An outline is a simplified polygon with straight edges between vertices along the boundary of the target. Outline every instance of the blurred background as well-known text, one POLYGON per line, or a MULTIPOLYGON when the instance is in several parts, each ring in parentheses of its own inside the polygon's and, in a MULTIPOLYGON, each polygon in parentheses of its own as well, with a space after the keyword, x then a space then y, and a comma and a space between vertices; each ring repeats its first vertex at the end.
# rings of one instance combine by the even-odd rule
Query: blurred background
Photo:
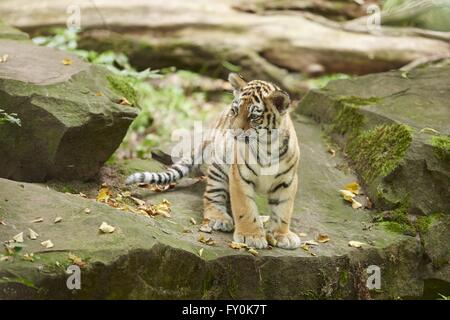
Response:
POLYGON ((30 34, 35 43, 73 52, 92 63, 105 65, 114 72, 127 78, 127 82, 137 91, 136 104, 141 110, 120 148, 111 159, 149 156, 151 149, 169 142, 173 128, 190 128, 195 120, 208 121, 231 102, 230 86, 224 81, 229 72, 238 72, 248 79, 262 79, 277 82, 297 100, 308 90, 323 87, 330 80, 380 72, 446 57, 450 54, 450 1, 446 0, 238 0, 164 0, 82 0, 78 1, 60 0, 29 1, 23 0, 1 0, 0 5, 0 18, 5 24, 16 27, 30 34))

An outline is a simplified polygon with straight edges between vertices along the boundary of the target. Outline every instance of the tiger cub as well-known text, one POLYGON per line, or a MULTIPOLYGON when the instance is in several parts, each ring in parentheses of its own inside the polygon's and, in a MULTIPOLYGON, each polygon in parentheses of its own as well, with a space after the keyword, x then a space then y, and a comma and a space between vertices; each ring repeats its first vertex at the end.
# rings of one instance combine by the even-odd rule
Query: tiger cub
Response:
MULTIPOLYGON (((204 218, 208 220, 213 230, 230 231, 234 230, 234 241, 256 248, 267 248, 269 239, 270 244, 286 249, 294 249, 300 246, 300 238, 290 230, 290 225, 298 183, 297 171, 300 152, 295 130, 289 114, 290 100, 288 94, 272 83, 258 80, 247 82, 237 74, 231 73, 228 79, 233 88, 234 99, 230 109, 224 111, 213 127, 223 137, 232 131, 231 148, 231 161, 213 161, 208 167, 207 184, 203 199, 204 205, 204 218), (267 194, 271 215, 266 232, 260 218, 255 200, 256 192, 267 194)), ((200 157, 208 142, 203 141, 202 145, 189 156, 170 166, 165 172, 159 173, 142 172, 133 174, 127 178, 126 184, 143 183, 165 185, 185 177, 197 164, 200 157)))

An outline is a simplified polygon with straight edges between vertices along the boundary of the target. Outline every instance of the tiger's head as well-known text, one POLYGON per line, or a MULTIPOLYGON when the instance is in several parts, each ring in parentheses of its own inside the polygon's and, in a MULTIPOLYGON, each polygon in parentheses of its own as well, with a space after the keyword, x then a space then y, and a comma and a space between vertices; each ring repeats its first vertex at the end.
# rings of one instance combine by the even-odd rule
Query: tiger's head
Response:
POLYGON ((262 129, 266 129, 270 130, 279 128, 286 114, 291 102, 288 94, 277 86, 269 82, 258 80, 247 82, 238 74, 230 73, 228 79, 233 88, 234 98, 230 109, 228 113, 231 119, 231 128, 236 130, 239 129, 246 131, 250 129, 257 130, 262 129))

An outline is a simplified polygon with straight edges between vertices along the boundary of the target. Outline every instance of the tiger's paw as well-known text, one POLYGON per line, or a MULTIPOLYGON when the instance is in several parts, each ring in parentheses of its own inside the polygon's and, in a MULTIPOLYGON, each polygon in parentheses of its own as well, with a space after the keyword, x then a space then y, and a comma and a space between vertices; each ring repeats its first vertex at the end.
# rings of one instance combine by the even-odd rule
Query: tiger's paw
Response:
POLYGON ((273 236, 275 240, 274 244, 278 247, 285 249, 295 249, 301 246, 301 241, 298 235, 290 231, 289 232, 285 234, 276 233, 275 232, 273 236))
POLYGON ((241 243, 245 243, 247 246, 256 248, 257 249, 263 249, 268 247, 268 242, 267 242, 265 234, 257 235, 253 234, 249 235, 242 234, 235 231, 233 239, 236 242, 241 243))
POLYGON ((229 216, 225 215, 221 218, 210 219, 210 225, 214 231, 215 230, 226 232, 231 232, 234 228, 234 224, 233 219, 229 216))

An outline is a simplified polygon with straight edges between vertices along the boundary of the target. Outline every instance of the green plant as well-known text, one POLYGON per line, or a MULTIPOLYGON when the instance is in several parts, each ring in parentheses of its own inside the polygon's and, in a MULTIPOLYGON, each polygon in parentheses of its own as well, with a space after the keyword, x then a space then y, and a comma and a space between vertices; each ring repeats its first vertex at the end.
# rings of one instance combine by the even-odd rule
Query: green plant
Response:
POLYGON ((11 114, 6 113, 3 109, 0 109, 0 124, 5 123, 10 123, 15 124, 20 127, 21 125, 21 120, 18 118, 16 113, 9 113, 11 114))

